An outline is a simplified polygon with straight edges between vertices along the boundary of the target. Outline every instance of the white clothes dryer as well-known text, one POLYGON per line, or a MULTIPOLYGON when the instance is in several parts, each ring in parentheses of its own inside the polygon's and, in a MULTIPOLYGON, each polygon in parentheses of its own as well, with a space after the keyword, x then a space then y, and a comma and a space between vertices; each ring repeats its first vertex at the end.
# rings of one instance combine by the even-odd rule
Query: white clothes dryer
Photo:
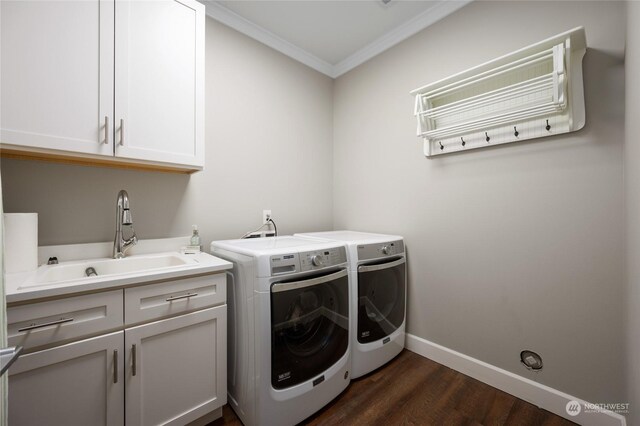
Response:
POLYGON ((386 364, 403 350, 405 342, 406 292, 406 258, 403 238, 399 236, 348 231, 323 232, 294 234, 298 236, 318 240, 346 243, 349 265, 351 288, 351 318, 352 368, 351 377, 356 378, 362 376, 386 364))
POLYGON ((219 241, 211 242, 211 253, 234 264, 228 276, 228 401, 245 426, 262 425, 295 425, 319 410, 344 390, 350 382, 350 315, 348 270, 345 244, 337 242, 329 242, 289 236, 267 238, 219 241))

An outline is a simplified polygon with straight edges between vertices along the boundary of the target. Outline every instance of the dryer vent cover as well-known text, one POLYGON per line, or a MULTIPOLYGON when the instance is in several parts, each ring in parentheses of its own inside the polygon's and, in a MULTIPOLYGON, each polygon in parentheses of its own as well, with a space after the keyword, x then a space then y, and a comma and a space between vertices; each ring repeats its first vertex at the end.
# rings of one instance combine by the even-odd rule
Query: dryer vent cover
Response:
POLYGON ((528 350, 525 350, 520 353, 520 360, 528 369, 537 371, 543 369, 543 364, 542 359, 540 355, 532 351, 528 350))

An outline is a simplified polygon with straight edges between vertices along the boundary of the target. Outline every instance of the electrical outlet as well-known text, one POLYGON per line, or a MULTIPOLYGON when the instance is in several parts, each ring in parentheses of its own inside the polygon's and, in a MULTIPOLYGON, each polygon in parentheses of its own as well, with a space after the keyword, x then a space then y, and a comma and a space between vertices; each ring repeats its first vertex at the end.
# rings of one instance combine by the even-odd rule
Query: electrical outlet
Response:
POLYGON ((274 231, 257 231, 249 234, 246 238, 252 239, 255 238, 261 238, 272 237, 276 236, 274 231))
POLYGON ((262 223, 266 223, 271 217, 271 210, 263 210, 262 219, 262 223))

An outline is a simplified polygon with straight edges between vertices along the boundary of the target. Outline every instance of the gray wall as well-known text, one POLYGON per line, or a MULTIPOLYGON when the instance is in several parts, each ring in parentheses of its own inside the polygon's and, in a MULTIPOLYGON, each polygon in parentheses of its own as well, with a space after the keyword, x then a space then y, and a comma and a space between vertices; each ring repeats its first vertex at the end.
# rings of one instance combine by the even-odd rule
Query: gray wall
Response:
POLYGON ((140 238, 158 238, 191 234, 191 224, 198 224, 206 247, 212 239, 236 238, 261 225, 262 209, 271 209, 280 232, 289 233, 310 229, 322 230, 331 229, 332 220, 332 80, 277 52, 208 18, 206 28, 206 171, 187 176, 3 159, 1 165, 5 212, 38 212, 40 245, 104 241, 113 240, 115 199, 119 189, 126 188, 130 195, 136 230, 140 238))
POLYGON ((623 51, 625 31, 624 3, 587 2, 482 2, 470 5, 338 79, 333 81, 211 20, 207 19, 206 107, 207 170, 188 176, 11 160, 1 160, 4 205, 7 212, 35 211, 40 214, 40 244, 47 245, 110 240, 113 236, 115 195, 121 187, 130 192, 137 233, 142 239, 187 235, 193 222, 200 225, 205 246, 211 239, 234 238, 259 225, 262 208, 271 208, 282 233, 343 228, 403 234, 409 248, 408 332, 594 402, 624 401, 624 245, 625 217, 623 183, 624 87, 623 51), (421 142, 416 138, 410 90, 579 25, 586 25, 589 50, 585 58, 587 125, 580 133, 434 159, 423 158, 421 142), (545 370, 532 376, 517 362, 520 349, 534 349, 544 356, 545 370))
POLYGON ((624 2, 481 2, 473 3, 336 80, 334 88, 334 227, 405 235, 409 254, 408 332, 593 402, 624 401, 623 347, 624 233, 623 152, 624 130, 624 66, 625 12, 624 2), (414 105, 408 91, 582 24, 586 27, 589 49, 584 59, 586 88, 587 126, 579 132, 530 142, 429 159, 423 157, 421 141, 415 136, 414 105), (536 375, 519 364, 519 352, 524 349, 536 350, 544 357, 545 369, 536 375))
POLYGON ((627 362, 628 398, 631 412, 628 418, 628 425, 640 425, 640 365, 638 361, 638 351, 640 347, 640 213, 640 142, 636 135, 640 134, 640 81, 637 77, 640 73, 640 28, 637 24, 640 19, 640 2, 630 1, 628 5, 627 22, 626 69, 627 74, 635 77, 627 79, 626 102, 626 120, 625 171, 627 202, 627 280, 628 285, 627 296, 628 307, 627 314, 627 362))

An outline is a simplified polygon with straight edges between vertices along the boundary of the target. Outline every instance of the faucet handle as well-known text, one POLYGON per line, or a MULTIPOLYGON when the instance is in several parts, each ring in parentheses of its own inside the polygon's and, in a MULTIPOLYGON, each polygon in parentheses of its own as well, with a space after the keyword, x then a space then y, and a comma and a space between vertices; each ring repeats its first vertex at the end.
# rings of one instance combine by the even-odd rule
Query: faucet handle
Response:
POLYGON ((133 245, 137 244, 138 240, 136 235, 134 231, 132 236, 129 238, 123 241, 122 248, 121 248, 123 256, 127 250, 129 250, 133 245))

